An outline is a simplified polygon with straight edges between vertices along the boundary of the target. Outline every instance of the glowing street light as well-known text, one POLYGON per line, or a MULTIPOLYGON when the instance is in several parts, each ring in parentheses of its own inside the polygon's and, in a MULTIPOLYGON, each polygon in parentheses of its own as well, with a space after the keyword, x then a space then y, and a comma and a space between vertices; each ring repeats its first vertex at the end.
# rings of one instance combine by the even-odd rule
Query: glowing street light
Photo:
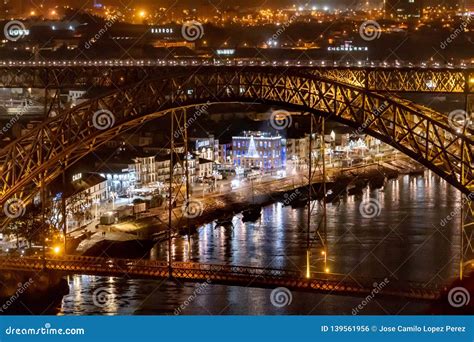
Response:
POLYGON ((53 248, 53 252, 55 255, 59 255, 61 252, 61 248, 60 246, 56 246, 53 248))
POLYGON ((307 256, 306 265, 306 278, 308 278, 308 280, 311 276, 310 267, 310 252, 308 249, 306 255, 307 256))

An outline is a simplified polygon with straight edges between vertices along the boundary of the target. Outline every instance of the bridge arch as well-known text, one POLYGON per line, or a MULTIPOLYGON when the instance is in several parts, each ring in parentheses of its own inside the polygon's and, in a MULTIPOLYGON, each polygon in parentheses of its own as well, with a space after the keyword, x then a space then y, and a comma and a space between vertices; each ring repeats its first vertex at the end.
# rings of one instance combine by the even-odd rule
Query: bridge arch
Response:
POLYGON ((0 205, 4 204, 10 198, 19 197, 27 202, 36 192, 39 185, 49 183, 63 171, 61 165, 68 167, 109 140, 126 130, 175 111, 213 103, 224 103, 228 102, 268 104, 321 116, 353 127, 387 143, 421 163, 466 194, 473 190, 472 167, 473 141, 471 127, 465 127, 461 130, 454 126, 447 116, 398 98, 368 91, 363 88, 352 86, 322 77, 300 73, 294 70, 289 73, 254 69, 249 70, 229 70, 213 74, 198 70, 192 74, 180 73, 147 80, 106 93, 46 121, 19 139, 0 150, 0 205), (97 121, 98 114, 108 115, 110 121, 97 121))

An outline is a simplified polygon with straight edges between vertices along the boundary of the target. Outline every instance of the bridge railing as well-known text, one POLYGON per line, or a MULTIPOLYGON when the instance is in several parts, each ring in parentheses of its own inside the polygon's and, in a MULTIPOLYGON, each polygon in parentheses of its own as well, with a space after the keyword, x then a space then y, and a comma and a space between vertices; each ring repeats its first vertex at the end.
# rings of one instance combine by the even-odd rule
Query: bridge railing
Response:
POLYGON ((361 60, 353 62, 341 62, 321 59, 315 60, 291 59, 281 59, 268 61, 264 59, 257 58, 251 59, 228 58, 224 60, 212 58, 172 58, 168 59, 136 59, 126 60, 120 59, 98 60, 56 60, 40 61, 18 60, 0 60, 0 67, 4 68, 13 67, 121 67, 173 67, 186 66, 190 67, 195 66, 245 66, 250 67, 254 66, 297 67, 319 67, 324 68, 343 67, 372 68, 381 68, 430 69, 441 70, 472 69, 473 65, 462 63, 454 65, 452 63, 442 64, 425 62, 417 64, 406 62, 368 61, 361 60))
MULTIPOLYGON (((381 285, 384 280, 384 290, 395 291, 403 290, 412 292, 435 291, 440 291, 444 289, 442 285, 402 281, 392 279, 386 280, 364 277, 355 277, 345 274, 313 272, 310 278, 305 278, 304 272, 300 271, 248 266, 240 266, 220 264, 206 264, 191 262, 172 262, 173 274, 195 278, 206 278, 213 279, 217 277, 221 278, 255 280, 259 279, 268 281, 275 280, 317 283, 325 283, 355 286, 359 288, 374 289, 381 285)), ((97 257, 75 256, 69 256, 61 258, 48 258, 44 260, 40 257, 0 257, 0 268, 26 270, 40 270, 44 268, 53 270, 75 272, 73 271, 113 274, 118 276, 130 274, 157 275, 162 276, 168 274, 168 263, 163 261, 128 259, 121 259, 97 257)))

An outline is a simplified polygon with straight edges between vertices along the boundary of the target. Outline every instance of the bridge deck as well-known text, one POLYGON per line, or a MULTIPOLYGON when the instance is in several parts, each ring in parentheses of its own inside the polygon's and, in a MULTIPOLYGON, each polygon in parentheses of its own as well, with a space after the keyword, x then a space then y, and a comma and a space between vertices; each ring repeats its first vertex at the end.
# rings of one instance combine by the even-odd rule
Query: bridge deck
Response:
MULTIPOLYGON (((356 279, 347 275, 337 274, 313 273, 310 279, 305 278, 300 271, 239 266, 194 263, 184 262, 172 262, 171 277, 182 281, 206 281, 210 283, 252 287, 272 288, 281 286, 294 290, 339 295, 366 296, 373 293, 377 288, 377 295, 422 300, 433 300, 438 298, 441 291, 441 288, 428 288, 420 284, 412 283, 401 283, 394 281, 386 281, 382 288, 383 279, 356 279)), ((62 272, 66 274, 82 274, 99 275, 132 278, 167 278, 171 275, 167 262, 127 259, 115 259, 75 256, 71 256, 62 259, 18 258, 0 258, 0 269, 24 271, 43 270, 46 263, 46 269, 62 272)))

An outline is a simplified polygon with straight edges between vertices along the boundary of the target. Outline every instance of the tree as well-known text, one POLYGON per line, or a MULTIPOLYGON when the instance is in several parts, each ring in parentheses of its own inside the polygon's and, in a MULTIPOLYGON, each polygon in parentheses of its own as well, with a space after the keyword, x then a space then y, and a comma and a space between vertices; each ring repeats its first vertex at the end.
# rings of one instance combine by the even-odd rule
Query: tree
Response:
MULTIPOLYGON (((66 217, 72 217, 76 221, 81 222, 92 219, 91 208, 91 203, 86 193, 82 192, 71 197, 66 199, 66 217)), ((58 196, 49 202, 48 209, 48 214, 47 216, 50 224, 59 232, 63 231, 63 219, 62 200, 60 196, 58 196)))
POLYGON ((35 243, 43 243, 44 236, 47 236, 49 229, 47 223, 42 221, 42 212, 41 207, 33 204, 26 207, 24 215, 16 219, 9 224, 6 230, 7 234, 11 235, 15 235, 17 248, 20 247, 19 243, 21 239, 25 239, 30 247, 35 243))

